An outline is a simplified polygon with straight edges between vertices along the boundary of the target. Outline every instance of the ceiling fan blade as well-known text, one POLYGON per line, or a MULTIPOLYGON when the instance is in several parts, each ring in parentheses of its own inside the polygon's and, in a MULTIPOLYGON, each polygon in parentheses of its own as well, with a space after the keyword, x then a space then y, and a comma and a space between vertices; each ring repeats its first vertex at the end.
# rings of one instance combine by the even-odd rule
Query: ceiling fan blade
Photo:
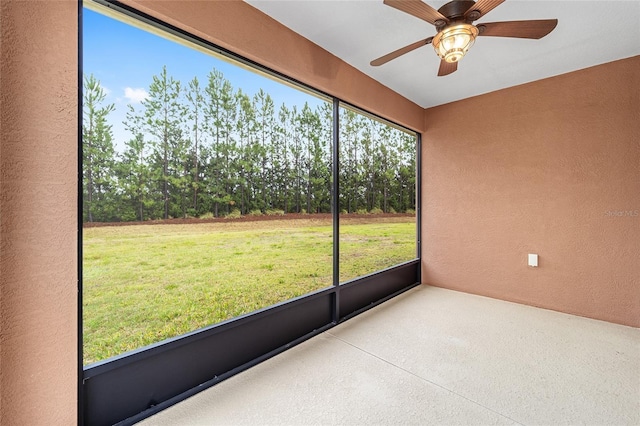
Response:
POLYGON ((479 12, 479 16, 473 18, 473 20, 476 20, 483 16, 504 2, 506 0, 478 0, 475 4, 466 11, 464 15, 467 19, 471 12, 475 11, 479 12))
POLYGON ((392 52, 372 61, 370 64, 372 66, 378 66, 387 63, 387 62, 411 51, 428 44, 432 41, 433 37, 429 37, 429 38, 416 42, 392 52))
POLYGON ((448 22, 447 18, 435 9, 419 0, 384 0, 384 4, 392 7, 435 25, 436 21, 448 22))
POLYGON ((449 63, 444 60, 441 60, 437 76, 445 76, 450 74, 456 71, 458 62, 449 63))
POLYGON ((558 19, 550 19, 548 20, 511 21, 503 22, 485 23, 477 25, 480 36, 511 37, 516 38, 539 39, 547 35, 557 26, 558 19))

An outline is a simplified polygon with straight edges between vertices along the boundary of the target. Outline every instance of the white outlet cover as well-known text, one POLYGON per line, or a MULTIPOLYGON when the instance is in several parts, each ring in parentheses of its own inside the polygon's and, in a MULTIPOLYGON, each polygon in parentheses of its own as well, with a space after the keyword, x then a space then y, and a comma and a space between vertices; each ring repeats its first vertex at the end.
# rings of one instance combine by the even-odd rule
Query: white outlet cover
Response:
POLYGON ((537 267, 538 265, 538 255, 536 254, 528 254, 528 265, 533 267, 537 267))

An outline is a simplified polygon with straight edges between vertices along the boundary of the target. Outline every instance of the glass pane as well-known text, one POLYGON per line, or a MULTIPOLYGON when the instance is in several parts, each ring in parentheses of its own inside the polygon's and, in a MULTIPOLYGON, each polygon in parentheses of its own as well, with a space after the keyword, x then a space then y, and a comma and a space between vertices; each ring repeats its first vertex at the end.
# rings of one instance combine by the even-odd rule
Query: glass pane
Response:
POLYGON ((339 197, 340 213, 340 283, 390 267, 417 258, 416 237, 416 155, 417 141, 416 136, 359 113, 353 109, 340 108, 340 193, 339 197))
POLYGON ((84 362, 90 363, 245 314, 332 285, 331 156, 332 128, 332 105, 322 99, 196 49, 85 9, 83 40, 84 97, 83 128, 83 316, 84 362))

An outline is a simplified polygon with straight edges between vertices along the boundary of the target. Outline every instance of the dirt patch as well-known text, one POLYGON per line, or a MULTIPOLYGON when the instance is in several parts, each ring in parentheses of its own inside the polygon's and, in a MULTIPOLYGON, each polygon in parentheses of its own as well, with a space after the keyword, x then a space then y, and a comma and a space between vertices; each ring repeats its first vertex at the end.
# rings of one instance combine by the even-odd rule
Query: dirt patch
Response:
MULTIPOLYGON (((332 214, 293 214, 252 216, 249 215, 231 219, 223 218, 211 218, 207 219, 191 218, 180 218, 164 220, 154 220, 130 222, 98 222, 84 223, 83 228, 115 226, 157 225, 178 225, 208 223, 260 222, 264 221, 293 220, 321 220, 328 221, 332 219, 332 214)), ((361 223, 379 219, 391 219, 412 218, 416 215, 401 213, 383 213, 381 214, 341 214, 339 218, 348 220, 351 223, 361 223)))

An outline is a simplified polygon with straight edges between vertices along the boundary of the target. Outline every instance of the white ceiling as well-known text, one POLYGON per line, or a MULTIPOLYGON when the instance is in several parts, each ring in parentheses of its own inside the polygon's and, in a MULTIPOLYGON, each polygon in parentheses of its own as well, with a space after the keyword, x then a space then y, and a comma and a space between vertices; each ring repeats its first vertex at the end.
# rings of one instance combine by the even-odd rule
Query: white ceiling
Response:
MULTIPOLYGON (((555 30, 541 40, 480 37, 459 64, 457 72, 445 77, 436 77, 440 60, 429 44, 378 67, 368 65, 372 60, 406 45, 436 34, 435 28, 431 24, 383 4, 383 0, 244 0, 248 3, 388 87, 423 107, 430 107, 513 86, 640 54, 640 0, 566 1, 508 0, 475 23, 502 21, 557 18, 559 22, 555 30)), ((447 2, 426 0, 428 4, 437 9, 447 2)))

